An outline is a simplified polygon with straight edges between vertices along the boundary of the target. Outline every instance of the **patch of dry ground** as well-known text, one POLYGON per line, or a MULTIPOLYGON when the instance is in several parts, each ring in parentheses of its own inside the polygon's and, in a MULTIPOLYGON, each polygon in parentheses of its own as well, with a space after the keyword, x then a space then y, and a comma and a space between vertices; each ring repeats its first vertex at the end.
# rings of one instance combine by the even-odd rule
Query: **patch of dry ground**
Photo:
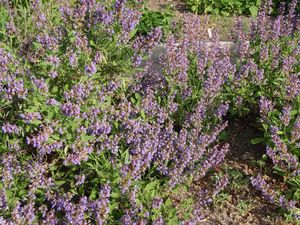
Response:
MULTIPOLYGON (((230 176, 230 183, 226 189, 215 201, 214 205, 205 211, 207 217, 199 224, 204 225, 293 225, 293 223, 286 222, 282 215, 278 207, 269 203, 261 196, 259 192, 252 187, 249 177, 254 176, 261 171, 261 167, 257 163, 265 152, 265 147, 261 145, 253 145, 249 142, 254 138, 260 135, 260 133, 255 126, 252 125, 243 120, 231 120, 228 128, 229 138, 229 142, 231 146, 231 150, 227 156, 224 169, 230 176)), ((263 173, 267 173, 272 181, 275 178, 271 171, 265 171, 265 168, 263 173)))
MULTIPOLYGON (((231 181, 226 191, 225 199, 221 197, 219 201, 217 200, 215 205, 207 211, 208 217, 200 224, 215 225, 292 225, 293 223, 286 222, 279 212, 279 208, 276 206, 269 203, 261 197, 260 193, 254 189, 250 183, 249 176, 255 176, 261 169, 257 162, 265 152, 264 146, 258 145, 251 145, 250 140, 258 136, 259 136, 259 131, 253 126, 242 120, 235 120, 230 122, 228 130, 229 134, 229 141, 232 149, 226 159, 226 169, 231 175, 231 181)), ((270 173, 271 179, 274 178, 272 174, 270 173)))

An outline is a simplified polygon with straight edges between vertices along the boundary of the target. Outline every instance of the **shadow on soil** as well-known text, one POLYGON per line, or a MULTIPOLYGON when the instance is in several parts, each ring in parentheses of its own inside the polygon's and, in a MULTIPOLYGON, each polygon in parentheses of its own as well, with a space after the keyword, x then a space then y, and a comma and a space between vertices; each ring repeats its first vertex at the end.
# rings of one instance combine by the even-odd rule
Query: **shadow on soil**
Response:
MULTIPOLYGON (((265 153, 265 146, 261 145, 254 145, 250 143, 252 139, 256 138, 262 135, 261 131, 257 127, 255 123, 249 123, 248 120, 235 119, 229 121, 228 131, 229 135, 229 142, 231 146, 231 150, 225 160, 225 170, 229 175, 230 183, 225 191, 215 200, 214 204, 207 212, 208 217, 200 224, 211 225, 290 225, 291 223, 285 222, 278 209, 275 205, 270 204, 262 198, 260 193, 251 186, 249 177, 257 175, 261 170, 260 166, 257 163, 265 153)), ((268 165, 270 162, 266 162, 268 165)))

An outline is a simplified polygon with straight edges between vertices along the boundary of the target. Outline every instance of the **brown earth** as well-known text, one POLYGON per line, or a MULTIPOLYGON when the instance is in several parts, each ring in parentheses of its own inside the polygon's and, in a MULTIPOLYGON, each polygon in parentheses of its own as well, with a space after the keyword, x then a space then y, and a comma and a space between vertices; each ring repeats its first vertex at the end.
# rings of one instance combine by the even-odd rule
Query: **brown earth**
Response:
MULTIPOLYGON (((224 192, 226 197, 225 199, 221 196, 220 200, 215 201, 215 204, 207 211, 208 217, 200 224, 215 225, 291 225, 295 223, 286 222, 278 207, 269 203, 261 197, 260 193, 251 186, 249 177, 254 176, 263 170, 263 173, 269 175, 269 179, 274 181, 274 176, 271 171, 264 171, 271 166, 260 166, 257 162, 261 160, 263 154, 265 154, 265 147, 261 145, 252 145, 249 141, 261 135, 259 130, 252 125, 242 120, 234 120, 229 122, 228 132, 231 149, 225 161, 225 171, 230 174, 230 184, 224 192)), ((264 162, 267 164, 271 162, 264 162)))

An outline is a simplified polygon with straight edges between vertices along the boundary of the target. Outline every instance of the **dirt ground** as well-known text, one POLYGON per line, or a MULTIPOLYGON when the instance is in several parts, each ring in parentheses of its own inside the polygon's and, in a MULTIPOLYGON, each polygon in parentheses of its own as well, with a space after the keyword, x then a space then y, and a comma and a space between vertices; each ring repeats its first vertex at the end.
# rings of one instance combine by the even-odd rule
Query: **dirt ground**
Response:
MULTIPOLYGON (((231 181, 224 193, 227 193, 225 200, 221 198, 219 204, 215 204, 208 212, 209 217, 201 224, 222 225, 292 225, 293 223, 285 222, 284 218, 279 212, 279 208, 269 203, 251 186, 249 177, 254 176, 262 170, 257 162, 257 161, 261 160, 263 154, 265 154, 265 147, 260 145, 253 145, 250 143, 251 139, 258 137, 260 134, 259 130, 252 125, 242 120, 234 120, 229 123, 228 131, 229 133, 229 141, 231 146, 231 150, 228 155, 225 161, 226 169, 231 175, 231 181)), ((271 180, 276 178, 271 171, 263 171, 269 175, 271 180)))
MULTIPOLYGON (((223 192, 222 192, 214 199, 213 204, 200 213, 204 218, 197 224, 202 225, 294 225, 294 223, 287 222, 279 208, 275 205, 271 204, 264 199, 259 192, 252 187, 249 177, 257 175, 261 170, 268 175, 268 182, 273 183, 278 183, 278 178, 272 172, 270 162, 266 161, 266 167, 257 163, 265 153, 265 147, 261 145, 253 145, 249 142, 254 138, 260 135, 260 131, 254 126, 243 120, 229 120, 228 133, 228 137, 231 149, 225 160, 224 166, 216 169, 229 175, 229 183, 223 192)), ((183 191, 174 199, 184 199, 192 197, 197 199, 202 190, 207 190, 211 193, 211 180, 207 177, 198 181, 194 181, 192 187, 188 192, 183 191)))

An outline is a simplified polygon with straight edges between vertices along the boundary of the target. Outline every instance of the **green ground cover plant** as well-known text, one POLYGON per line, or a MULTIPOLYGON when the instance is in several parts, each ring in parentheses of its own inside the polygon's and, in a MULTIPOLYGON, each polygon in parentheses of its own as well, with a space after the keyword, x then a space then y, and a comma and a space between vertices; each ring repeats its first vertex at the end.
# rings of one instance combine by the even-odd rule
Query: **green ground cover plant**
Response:
POLYGON ((260 0, 186 0, 186 2, 191 11, 197 14, 210 14, 226 16, 241 15, 249 15, 256 16, 258 11, 258 8, 260 4, 260 0))
MULTIPOLYGON (((241 15, 250 15, 256 17, 260 6, 263 2, 260 0, 185 0, 188 7, 193 13, 200 14, 211 14, 219 16, 223 16, 228 17, 226 16, 241 15)), ((285 8, 293 1, 289 0, 281 1, 275 0, 271 3, 272 7, 271 10, 273 15, 278 15, 280 12, 282 7, 285 8)), ((300 8, 299 4, 295 10, 299 13, 300 8)))
POLYGON ((154 11, 147 8, 146 8, 142 10, 142 16, 139 24, 137 27, 138 30, 137 33, 144 35, 148 33, 153 29, 159 27, 163 30, 164 34, 168 35, 171 31, 171 23, 174 17, 174 13, 172 13, 171 8, 167 8, 162 11, 154 11))

